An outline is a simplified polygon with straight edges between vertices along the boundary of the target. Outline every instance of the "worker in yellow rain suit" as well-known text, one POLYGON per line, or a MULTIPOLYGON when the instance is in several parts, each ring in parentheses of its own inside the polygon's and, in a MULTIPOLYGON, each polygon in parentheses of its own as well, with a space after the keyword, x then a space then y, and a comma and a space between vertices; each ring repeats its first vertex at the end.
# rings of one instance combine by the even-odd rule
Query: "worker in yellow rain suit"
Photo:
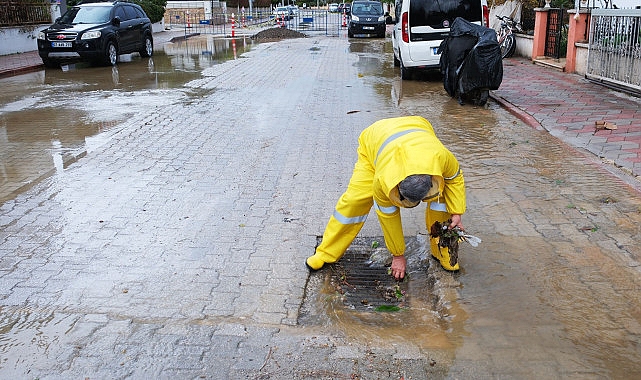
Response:
MULTIPOLYGON (((427 203, 425 215, 428 233, 434 221, 444 222, 451 218, 450 228, 458 227, 462 229, 461 217, 466 208, 464 178, 456 158, 437 138, 431 125, 426 119, 418 116, 410 116, 379 120, 365 129, 359 137, 358 158, 346 192, 341 196, 327 225, 320 245, 316 249, 315 254, 307 258, 306 265, 312 270, 318 270, 326 263, 333 263, 340 259, 361 229, 373 205, 382 229, 386 245, 392 256, 391 273, 397 280, 405 276, 406 260, 404 256, 405 244, 399 207, 414 208, 422 201, 427 203)), ((438 248, 438 238, 431 238, 431 254, 439 260, 444 269, 454 271, 459 269, 458 262, 451 263, 447 248, 438 248)))

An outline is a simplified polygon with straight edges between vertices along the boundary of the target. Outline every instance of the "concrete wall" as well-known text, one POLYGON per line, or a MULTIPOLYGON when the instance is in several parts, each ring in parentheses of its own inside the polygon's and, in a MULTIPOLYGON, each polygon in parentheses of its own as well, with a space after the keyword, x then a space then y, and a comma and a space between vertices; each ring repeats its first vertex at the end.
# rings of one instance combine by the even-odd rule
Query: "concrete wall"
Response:
POLYGON ((22 27, 6 27, 0 28, 0 39, 2 42, 0 45, 0 55, 6 55, 30 51, 37 50, 37 43, 36 41, 38 32, 48 26, 50 24, 43 24, 41 25, 33 25, 22 27))
POLYGON ((516 47, 514 55, 516 56, 523 57, 532 58, 533 40, 533 36, 521 34, 514 34, 516 37, 516 47))
POLYGON ((576 49, 576 61, 574 73, 584 76, 587 71, 588 49, 589 44, 585 43, 575 43, 576 49))
POLYGON ((62 8, 56 4, 51 4, 51 23, 47 24, 33 25, 29 25, 17 27, 4 27, 0 28, 0 39, 2 42, 0 45, 0 55, 6 55, 30 51, 37 50, 37 44, 36 40, 39 31, 45 28, 55 21, 54 20, 61 16, 62 8))

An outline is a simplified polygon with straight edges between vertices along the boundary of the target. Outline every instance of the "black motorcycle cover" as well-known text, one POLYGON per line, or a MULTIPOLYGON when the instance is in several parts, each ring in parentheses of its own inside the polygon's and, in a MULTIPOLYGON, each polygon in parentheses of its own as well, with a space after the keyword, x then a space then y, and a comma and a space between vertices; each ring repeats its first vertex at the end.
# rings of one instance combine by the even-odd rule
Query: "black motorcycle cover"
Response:
POLYGON ((487 88, 491 90, 498 89, 502 81, 503 72, 501 51, 496 36, 496 32, 492 29, 472 23, 459 17, 454 20, 447 38, 443 40, 439 48, 440 56, 440 68, 443 75, 444 88, 452 98, 457 95, 457 89, 459 95, 464 95, 476 89, 487 88))

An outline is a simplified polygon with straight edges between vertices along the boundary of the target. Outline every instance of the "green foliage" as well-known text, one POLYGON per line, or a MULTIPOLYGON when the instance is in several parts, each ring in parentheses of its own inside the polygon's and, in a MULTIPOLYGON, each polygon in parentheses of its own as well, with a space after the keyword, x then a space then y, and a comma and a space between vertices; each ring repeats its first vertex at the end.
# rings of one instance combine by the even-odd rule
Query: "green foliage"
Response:
MULTIPOLYGON (((141 6, 150 19, 152 23, 159 22, 163 18, 165 11, 165 7, 168 0, 129 0, 129 2, 137 4, 141 6)), ((67 0, 66 2, 68 6, 72 6, 76 5, 82 1, 80 0, 67 0)))

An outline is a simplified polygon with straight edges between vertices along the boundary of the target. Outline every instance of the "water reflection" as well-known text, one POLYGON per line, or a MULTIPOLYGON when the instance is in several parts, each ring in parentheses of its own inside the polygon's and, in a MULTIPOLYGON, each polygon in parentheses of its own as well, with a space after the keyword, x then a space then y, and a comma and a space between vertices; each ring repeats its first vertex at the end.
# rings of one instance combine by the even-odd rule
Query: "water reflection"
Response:
POLYGON ((234 59, 251 49, 252 41, 244 36, 234 39, 216 39, 211 36, 199 36, 157 47, 152 58, 143 58, 136 54, 121 55, 119 65, 112 67, 95 67, 83 62, 64 65, 59 69, 49 69, 0 80, 3 91, 0 95, 0 202, 4 202, 43 179, 62 170, 65 166, 87 152, 89 140, 104 141, 92 137, 110 130, 132 116, 142 114, 154 107, 163 107, 183 101, 193 90, 182 87, 185 83, 201 77, 202 70, 229 59, 234 59))

